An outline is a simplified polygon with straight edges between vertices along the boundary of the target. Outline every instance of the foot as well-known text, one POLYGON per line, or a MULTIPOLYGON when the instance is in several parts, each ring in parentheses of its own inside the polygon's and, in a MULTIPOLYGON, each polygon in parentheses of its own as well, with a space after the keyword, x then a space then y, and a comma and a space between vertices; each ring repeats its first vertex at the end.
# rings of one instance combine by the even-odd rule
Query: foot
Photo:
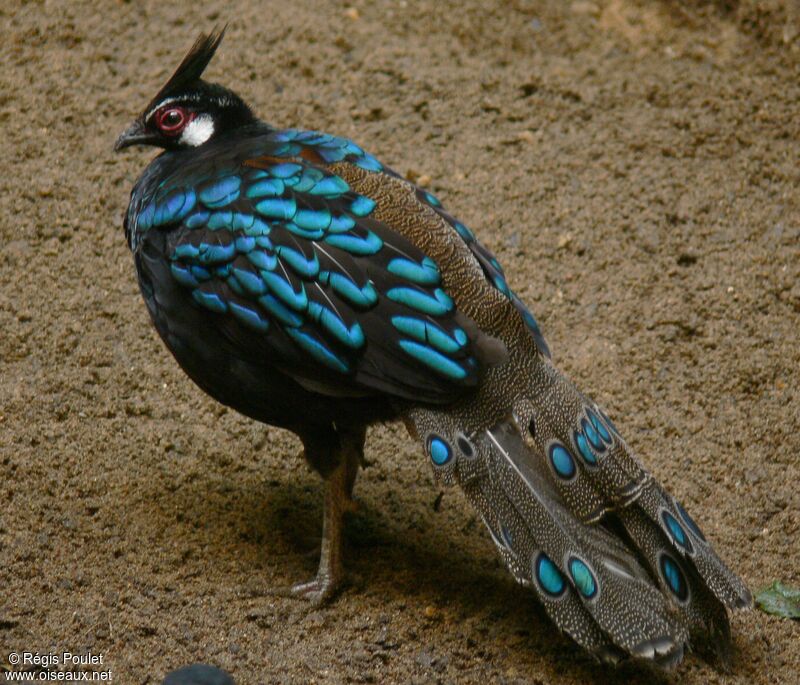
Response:
POLYGON ((342 578, 334 578, 329 575, 320 577, 319 574, 316 578, 308 582, 296 584, 289 589, 290 596, 308 601, 312 606, 317 607, 325 604, 332 599, 341 587, 342 583, 342 578))

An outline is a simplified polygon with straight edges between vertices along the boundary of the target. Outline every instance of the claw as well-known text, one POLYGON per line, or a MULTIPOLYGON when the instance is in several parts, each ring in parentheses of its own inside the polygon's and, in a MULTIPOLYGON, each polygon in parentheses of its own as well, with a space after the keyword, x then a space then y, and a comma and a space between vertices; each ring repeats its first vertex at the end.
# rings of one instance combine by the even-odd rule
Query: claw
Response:
POLYGON ((330 575, 318 576, 312 580, 295 584, 291 586, 270 589, 268 594, 279 597, 305 600, 313 607, 322 606, 332 600, 342 587, 343 576, 336 578, 330 575))
POLYGON ((341 587, 341 578, 337 579, 330 576, 322 577, 318 577, 308 582, 296 584, 290 588, 291 596, 301 599, 307 600, 311 605, 317 607, 325 604, 332 599, 341 587))

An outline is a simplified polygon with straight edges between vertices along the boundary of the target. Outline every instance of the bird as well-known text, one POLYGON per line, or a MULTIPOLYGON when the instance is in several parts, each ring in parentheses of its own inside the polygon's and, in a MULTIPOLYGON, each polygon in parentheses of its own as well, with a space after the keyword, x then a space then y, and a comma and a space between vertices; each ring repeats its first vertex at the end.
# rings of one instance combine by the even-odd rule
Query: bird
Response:
POLYGON ((116 151, 137 144, 161 149, 134 184, 123 223, 142 295, 156 330, 185 373, 212 398, 257 421, 293 432, 302 442, 306 461, 324 480, 322 543, 316 577, 291 587, 291 594, 318 605, 331 599, 344 581, 343 521, 364 456, 366 428, 373 424, 400 419, 421 447, 439 484, 458 485, 476 510, 505 565, 518 583, 530 589, 556 627, 601 661, 641 660, 672 669, 691 645, 707 642, 723 657, 731 652, 729 611, 751 607, 749 588, 720 558, 688 511, 645 467, 606 412, 556 367, 537 320, 511 287, 499 260, 433 193, 408 181, 350 139, 313 130, 277 128, 260 119, 237 93, 201 78, 224 36, 225 28, 201 34, 169 79, 115 143, 116 151))

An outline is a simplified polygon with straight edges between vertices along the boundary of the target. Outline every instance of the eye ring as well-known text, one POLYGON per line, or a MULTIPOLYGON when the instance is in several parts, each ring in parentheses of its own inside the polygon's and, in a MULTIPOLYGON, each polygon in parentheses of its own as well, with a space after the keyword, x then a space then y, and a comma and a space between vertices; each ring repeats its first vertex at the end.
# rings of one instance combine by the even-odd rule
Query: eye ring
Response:
POLYGON ((157 127, 164 134, 170 136, 176 135, 182 131, 191 118, 184 108, 172 106, 173 107, 166 107, 156 112, 154 119, 157 127))

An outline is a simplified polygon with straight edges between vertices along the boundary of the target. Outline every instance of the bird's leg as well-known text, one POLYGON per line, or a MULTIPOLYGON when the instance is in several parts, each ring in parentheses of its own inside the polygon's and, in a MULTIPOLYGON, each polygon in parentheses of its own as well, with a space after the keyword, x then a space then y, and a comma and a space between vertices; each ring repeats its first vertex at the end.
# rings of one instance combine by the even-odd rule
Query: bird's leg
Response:
POLYGON ((327 478, 325 484, 322 536, 318 570, 315 578, 309 582, 299 583, 291 587, 291 594, 308 600, 314 605, 320 605, 332 597, 343 579, 343 515, 347 508, 348 498, 346 488, 346 480, 347 470, 344 461, 327 478))
POLYGON ((311 581, 294 585, 291 589, 291 594, 308 600, 314 605, 320 605, 331 599, 344 579, 343 558, 343 541, 344 513, 354 509, 352 493, 359 466, 363 460, 363 447, 366 430, 362 428, 351 431, 339 431, 340 446, 337 451, 338 463, 325 480, 325 491, 323 513, 323 526, 319 565, 316 577, 311 581))
POLYGON ((353 491, 359 468, 365 466, 364 447, 366 432, 365 426, 342 432, 341 435, 343 456, 342 460, 346 466, 344 511, 353 512, 357 509, 357 504, 353 497, 353 491))

